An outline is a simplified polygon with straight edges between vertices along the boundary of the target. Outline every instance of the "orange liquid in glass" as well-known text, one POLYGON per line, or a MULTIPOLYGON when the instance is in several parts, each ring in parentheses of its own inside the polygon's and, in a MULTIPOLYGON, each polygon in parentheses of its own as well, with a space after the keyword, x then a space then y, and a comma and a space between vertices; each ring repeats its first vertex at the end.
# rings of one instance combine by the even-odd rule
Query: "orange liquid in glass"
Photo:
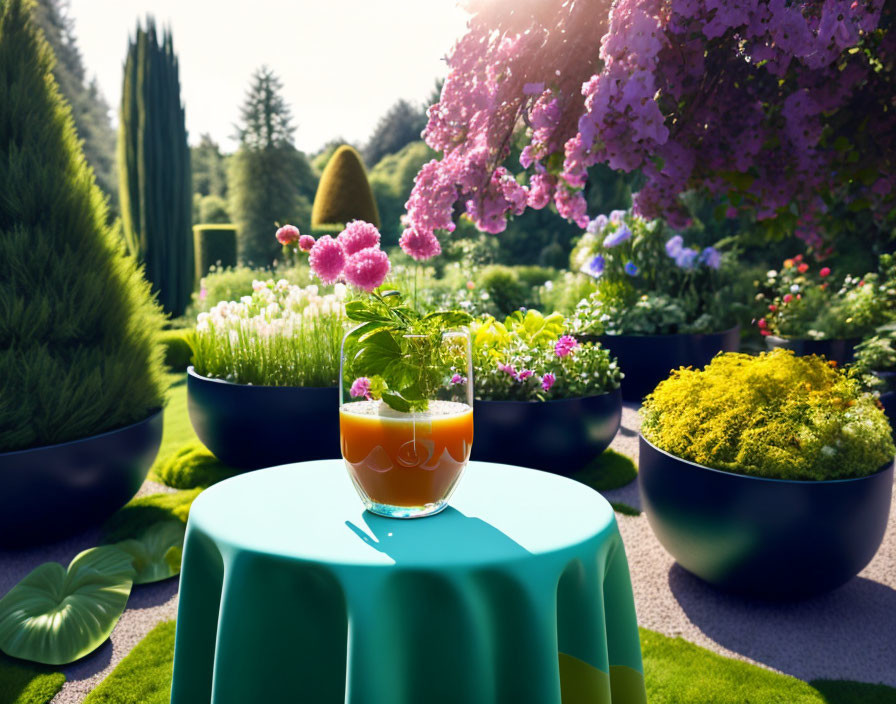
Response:
POLYGON ((444 500, 451 492, 469 458, 473 437, 473 410, 465 404, 440 401, 432 402, 430 411, 411 417, 392 412, 380 402, 363 401, 343 405, 340 409, 340 425, 342 454, 349 472, 356 485, 374 502, 391 506, 420 507, 444 500))

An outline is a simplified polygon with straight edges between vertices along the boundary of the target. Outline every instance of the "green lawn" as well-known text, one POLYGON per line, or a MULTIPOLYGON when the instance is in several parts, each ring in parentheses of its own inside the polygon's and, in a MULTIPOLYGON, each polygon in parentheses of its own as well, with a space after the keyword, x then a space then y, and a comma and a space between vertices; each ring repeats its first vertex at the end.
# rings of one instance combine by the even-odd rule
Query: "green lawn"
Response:
MULTIPOLYGON (((896 688, 843 681, 819 681, 808 683, 733 659, 723 657, 678 638, 671 638, 649 630, 640 629, 649 704, 896 704, 896 688)), ((175 622, 166 622, 156 627, 85 700, 85 704, 167 704, 172 670, 175 622)))
POLYGON ((61 688, 66 680, 65 675, 50 667, 17 660, 0 653, 0 704, 45 704, 50 701, 61 688))

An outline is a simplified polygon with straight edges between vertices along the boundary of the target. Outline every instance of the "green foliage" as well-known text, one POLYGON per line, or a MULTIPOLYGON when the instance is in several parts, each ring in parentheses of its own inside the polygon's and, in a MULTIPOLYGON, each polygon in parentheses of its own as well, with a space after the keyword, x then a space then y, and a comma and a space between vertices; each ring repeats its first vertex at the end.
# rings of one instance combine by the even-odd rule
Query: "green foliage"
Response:
POLYGON ((147 418, 163 401, 162 350, 156 341, 163 320, 133 259, 123 255, 122 244, 108 224, 105 202, 81 153, 71 116, 51 76, 52 55, 31 20, 23 0, 7 0, 0 8, 0 203, 0 451, 11 451, 85 437, 147 418))
POLYGON ((704 370, 680 369, 658 385, 642 406, 642 434, 654 445, 676 456, 712 468, 755 476, 796 480, 826 480, 864 476, 878 470, 896 454, 888 420, 871 395, 862 392, 857 380, 816 356, 797 357, 789 350, 777 349, 756 357, 735 353, 718 354, 704 370))
POLYGON ((587 298, 598 289, 593 278, 579 273, 566 271, 560 276, 544 283, 538 291, 538 295, 541 301, 541 307, 547 310, 557 311, 568 316, 574 312, 580 301, 587 298))
POLYGON ((854 368, 860 374, 868 375, 876 371, 882 371, 887 372, 896 371, 896 324, 890 323, 877 329, 874 335, 866 339, 855 348, 855 357, 854 368))
POLYGON ((133 539, 139 539, 155 524, 178 520, 186 524, 191 504, 203 489, 197 488, 192 490, 187 490, 170 493, 159 493, 135 498, 110 517, 103 526, 103 538, 105 543, 113 543, 133 539))
POLYGON ((158 625, 120 662, 109 676, 86 697, 85 704, 169 704, 173 664, 173 656, 175 637, 175 621, 167 621, 158 625))
POLYGON ((201 313, 197 318, 193 361, 196 372, 206 377, 222 379, 235 383, 266 386, 329 387, 337 384, 341 342, 347 326, 343 304, 347 289, 341 284, 336 285, 333 292, 320 295, 318 286, 303 288, 270 280, 257 283, 251 297, 219 304, 208 313, 201 313))
POLYGON ((135 571, 134 584, 144 584, 164 580, 180 573, 185 527, 183 522, 175 519, 156 523, 147 528, 137 539, 130 539, 115 543, 115 547, 128 555, 135 571))
POLYGON ((383 246, 396 246, 403 230, 400 219, 405 212, 405 205, 413 187, 414 179, 422 166, 435 157, 436 153, 423 142, 418 139, 407 144, 395 153, 387 154, 377 161, 366 161, 374 165, 369 172, 369 182, 377 204, 381 222, 380 230, 383 246))
POLYGON ((570 477, 600 492, 609 491, 629 484, 637 478, 637 469, 632 459, 612 449, 608 449, 593 460, 584 468, 570 477))
POLYGON ((197 214, 198 220, 197 224, 229 224, 231 220, 228 210, 228 205, 225 199, 216 195, 201 196, 198 205, 198 210, 197 214))
POLYGON ((281 248, 274 235, 280 225, 292 223, 304 231, 309 230, 312 197, 317 185, 317 180, 304 154, 296 149, 293 143, 294 130, 291 112, 282 95, 282 83, 270 69, 262 67, 253 74, 252 81, 241 110, 241 120, 237 130, 240 141, 239 150, 229 159, 228 176, 229 211, 238 231, 239 261, 244 264, 269 265, 280 254, 281 248))
POLYGON ((222 464, 219 460, 198 441, 192 441, 182 446, 172 454, 166 457, 155 470, 155 478, 170 487, 180 489, 206 488, 235 474, 239 471, 222 464))
POLYGON ((597 290, 577 306, 572 327, 578 333, 595 335, 604 334, 643 335, 717 332, 733 326, 744 312, 749 310, 748 296, 738 284, 738 266, 731 255, 723 255, 712 247, 701 249, 690 245, 700 239, 699 232, 690 231, 678 236, 660 220, 647 221, 631 213, 616 210, 609 221, 582 236, 569 259, 573 270, 588 273, 596 279, 597 290))
POLYGON ((237 229, 231 224, 197 224, 193 228, 196 269, 196 278, 202 282, 202 277, 206 276, 213 267, 219 268, 235 267, 237 262, 237 229))
POLYGON ((323 171, 314 200, 311 223, 315 230, 325 225, 345 224, 354 220, 363 220, 379 227, 380 218, 361 157, 355 149, 346 144, 337 149, 323 171))
POLYGON ((371 383, 369 396, 377 400, 381 399, 391 408, 399 412, 426 411, 430 400, 437 399, 440 390, 453 385, 450 380, 455 373, 464 376, 468 363, 466 344, 463 340, 446 338, 445 332, 466 325, 472 320, 468 314, 460 311, 439 311, 423 314, 405 304, 400 292, 393 290, 348 302, 345 307, 348 319, 360 324, 346 336, 343 383, 347 389, 352 386, 353 380, 362 377, 369 378, 371 383))
MULTIPOLYGON (((227 183, 226 158, 221 152, 218 144, 207 134, 201 134, 199 145, 191 148, 191 164, 193 191, 201 196, 216 196, 220 198, 227 198, 227 183)), ((202 218, 201 222, 210 222, 206 218, 202 218)))
POLYGON ((165 363, 172 371, 185 371, 190 364, 192 356, 192 342, 194 335, 193 331, 188 329, 173 329, 161 331, 160 340, 165 350, 165 363))
POLYGON ((396 154, 410 143, 420 140, 420 136, 427 123, 427 117, 425 108, 416 107, 403 99, 399 99, 389 109, 386 114, 381 117, 362 152, 366 164, 375 164, 388 155, 396 154))
POLYGON ((56 671, 51 667, 14 660, 0 653, 0 701, 4 704, 48 704, 63 686, 66 680, 65 675, 61 672, 56 671))
POLYGON ((830 268, 822 268, 805 261, 800 256, 785 260, 781 270, 768 270, 764 290, 756 297, 763 307, 764 318, 758 323, 765 331, 787 338, 829 339, 859 337, 871 334, 875 328, 896 317, 896 262, 892 255, 885 254, 880 257, 878 272, 867 272, 863 277, 846 275, 838 288, 831 279, 830 268))
POLYGON ((118 146, 119 192, 125 238, 130 251, 145 265, 145 272, 165 311, 175 316, 181 315, 189 300, 193 287, 194 268, 193 263, 190 152, 187 143, 184 108, 181 102, 178 61, 174 52, 171 34, 167 29, 159 38, 153 19, 148 18, 145 29, 138 24, 135 37, 130 42, 124 69, 118 146))
POLYGON ((491 303, 500 315, 507 315, 519 309, 530 298, 526 286, 520 281, 516 271, 510 267, 498 265, 493 265, 483 269, 478 275, 478 286, 487 293, 491 303))
POLYGON ((896 704, 896 689, 885 685, 850 681, 822 679, 816 679, 808 683, 819 692, 825 704, 896 704))
POLYGON ((569 353, 559 354, 556 346, 565 329, 565 319, 557 312, 546 316, 530 308, 525 314, 519 312, 508 316, 502 324, 489 316, 474 321, 472 326, 474 379, 477 398, 487 400, 543 401, 603 394, 619 387, 622 374, 615 359, 598 344, 577 344, 569 353))
POLYGON ((0 650, 10 656, 50 665, 67 664, 88 654, 105 642, 119 619, 129 597, 135 573, 130 557, 116 547, 105 546, 86 550, 75 557, 67 569, 54 562, 45 563, 34 569, 0 600, 0 650))
POLYGON ((109 117, 110 109, 95 79, 88 81, 87 75, 74 33, 74 25, 66 0, 38 0, 33 9, 35 19, 57 59, 52 71, 61 93, 70 106, 78 137, 83 141, 82 148, 86 159, 96 177, 98 185, 113 204, 113 209, 117 199, 117 188, 115 156, 116 136, 109 117))

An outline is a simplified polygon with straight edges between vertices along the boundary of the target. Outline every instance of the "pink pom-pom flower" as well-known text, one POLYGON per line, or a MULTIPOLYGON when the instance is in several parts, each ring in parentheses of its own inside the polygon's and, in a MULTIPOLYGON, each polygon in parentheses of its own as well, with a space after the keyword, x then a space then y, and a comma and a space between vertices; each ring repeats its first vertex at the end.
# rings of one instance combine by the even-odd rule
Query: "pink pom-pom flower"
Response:
POLYGON ((343 273, 347 282, 352 285, 369 293, 381 285, 391 269, 388 255, 377 247, 368 247, 357 252, 349 257, 345 265, 343 273))
POLYGON ((369 400, 371 399, 370 392, 371 383, 369 378, 365 377, 360 377, 355 379, 350 388, 350 396, 357 398, 363 397, 369 400))
POLYGON ((335 282, 343 272, 346 264, 346 256, 341 244, 328 235, 322 237, 314 244, 309 253, 309 264, 313 273, 319 278, 322 283, 327 284, 335 282))
POLYGON ((315 243, 315 238, 310 235, 301 235, 298 239, 299 249, 303 251, 308 252, 311 250, 315 243))
POLYGON ((297 241, 300 237, 300 232, 298 228, 292 225, 287 224, 279 228, 276 233, 276 238, 280 244, 287 245, 297 241))
POLYGON ((565 357, 571 353, 578 344, 577 340, 572 336, 568 335, 564 335, 557 340, 554 348, 555 354, 559 357, 565 357))
POLYGON ((337 240, 343 248, 347 256, 349 257, 362 250, 373 247, 379 247, 381 237, 379 231, 373 224, 360 220, 356 220, 349 223, 343 231, 337 236, 337 240))
POLYGON ((419 230, 414 228, 410 228, 405 230, 400 239, 399 244, 403 251, 417 261, 423 261, 433 258, 441 253, 441 247, 437 238, 433 233, 419 230))

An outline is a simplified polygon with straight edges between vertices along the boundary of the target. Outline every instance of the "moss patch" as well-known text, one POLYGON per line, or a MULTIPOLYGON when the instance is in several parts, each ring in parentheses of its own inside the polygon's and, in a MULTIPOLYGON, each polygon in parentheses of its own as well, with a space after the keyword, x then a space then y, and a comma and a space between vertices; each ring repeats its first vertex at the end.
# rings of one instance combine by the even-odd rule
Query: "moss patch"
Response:
POLYGON ((637 469, 633 460, 627 456, 608 448, 587 466, 570 477, 598 491, 607 491, 627 485, 637 477, 637 469))
POLYGON ((189 418, 187 400, 186 374, 180 373, 167 375, 169 386, 166 396, 167 400, 164 415, 164 422, 162 442, 155 462, 149 473, 148 478, 153 481, 161 482, 156 471, 175 452, 187 443, 198 441, 189 418))
POLYGON ((155 467, 155 476, 160 481, 168 486, 178 489, 206 488, 240 472, 222 463, 197 440, 184 445, 166 458, 155 467))
POLYGON ((173 666, 173 654, 175 634, 175 621, 168 621, 156 626, 121 662, 113 671, 85 700, 85 704, 167 704, 170 700, 170 689, 173 666))
POLYGON ((63 673, 56 671, 52 668, 14 659, 0 653, 0 704, 47 704, 62 687, 66 679, 63 673))
POLYGON ((140 497, 132 500, 110 518, 103 526, 104 541, 110 543, 130 539, 138 539, 150 528, 156 524, 176 519, 186 523, 190 507, 202 489, 198 488, 170 493, 161 493, 140 497))
POLYGON ((614 511, 628 516, 638 516, 642 513, 640 510, 623 502, 611 502, 611 505, 614 511))
POLYGON ((837 680, 826 680, 821 679, 810 681, 811 686, 823 695, 826 704, 896 704, 896 689, 880 684, 871 684, 837 680))

